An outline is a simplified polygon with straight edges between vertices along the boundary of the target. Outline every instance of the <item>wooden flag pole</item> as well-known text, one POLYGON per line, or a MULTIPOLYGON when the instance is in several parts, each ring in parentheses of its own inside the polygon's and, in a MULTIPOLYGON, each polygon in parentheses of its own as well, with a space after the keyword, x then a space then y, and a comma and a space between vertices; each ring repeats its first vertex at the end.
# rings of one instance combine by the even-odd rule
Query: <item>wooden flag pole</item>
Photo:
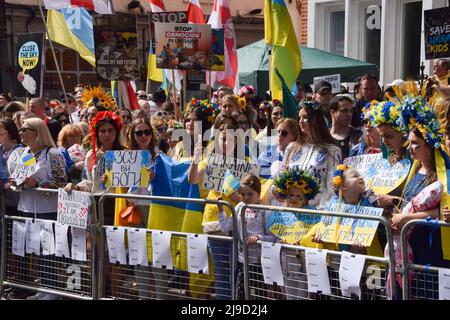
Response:
POLYGON ((208 99, 211 104, 211 102, 212 97, 211 92, 213 87, 212 86, 211 79, 212 81, 212 72, 211 70, 208 72, 209 76, 209 80, 208 95, 208 99))
POLYGON ((64 97, 67 104, 67 100, 68 101, 62 77, 57 58, 55 52, 52 40, 51 40, 48 29, 47 23, 46 23, 40 0, 36 0, 37 3, 40 11, 41 17, 45 27, 47 37, 49 41, 53 57, 57 71, 62 89, 64 94, 64 97))
POLYGON ((180 121, 181 119, 181 112, 180 108, 177 107, 175 102, 176 96, 176 84, 175 73, 175 69, 171 69, 172 77, 173 95, 173 101, 175 105, 175 117, 177 121, 180 121))
MULTIPOLYGON (((183 94, 182 105, 180 107, 181 111, 186 106, 187 102, 187 71, 183 71, 183 94)), ((182 112, 180 114, 182 117, 182 112)))

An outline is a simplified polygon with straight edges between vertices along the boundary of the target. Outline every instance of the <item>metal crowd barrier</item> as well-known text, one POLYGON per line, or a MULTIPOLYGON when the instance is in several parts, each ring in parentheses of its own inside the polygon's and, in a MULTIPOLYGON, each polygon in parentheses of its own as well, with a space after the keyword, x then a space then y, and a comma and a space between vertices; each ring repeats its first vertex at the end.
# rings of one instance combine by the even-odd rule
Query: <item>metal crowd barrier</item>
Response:
MULTIPOLYGON (((234 208, 229 202, 198 199, 152 196, 106 193, 101 196, 99 202, 100 233, 99 252, 99 298, 104 300, 117 299, 214 299, 226 298, 215 292, 211 292, 212 282, 211 278, 204 278, 180 269, 176 269, 174 260, 174 270, 152 267, 150 261, 148 266, 134 266, 119 264, 111 264, 108 258, 105 231, 108 226, 104 224, 104 216, 105 200, 109 198, 121 198, 133 200, 141 200, 205 204, 221 204, 229 208, 233 214, 233 226, 236 231, 237 222, 234 208), (191 284, 196 278, 195 285, 191 284)), ((235 273, 237 262, 237 238, 229 236, 208 235, 208 243, 209 251, 211 255, 211 240, 220 245, 226 245, 233 251, 229 253, 220 253, 216 262, 221 264, 222 273, 217 273, 217 267, 210 258, 210 275, 214 269, 215 288, 219 288, 221 294, 232 299, 235 297, 235 273)), ((171 247, 173 254, 182 261, 187 259, 186 238, 189 233, 181 232, 172 232, 171 247)), ((151 248, 152 244, 150 238, 153 231, 145 228, 147 236, 147 248, 151 248)), ((133 229, 129 227, 119 227, 133 229)))
MULTIPOLYGON (((12 253, 12 230, 14 221, 23 223, 28 220, 37 222, 50 220, 34 219, 8 215, 2 207, 2 231, 1 238, 2 242, 1 259, 0 286, 0 292, 3 296, 5 286, 34 291, 53 294, 62 297, 87 300, 96 299, 97 294, 96 283, 96 237, 97 233, 96 214, 96 203, 91 195, 91 205, 92 223, 88 224, 86 232, 87 247, 86 254, 87 261, 79 261, 64 257, 56 257, 54 254, 50 255, 42 255, 42 247, 40 256, 25 253, 25 257, 17 256, 12 253)), ((40 194, 58 194, 58 190, 52 189, 36 188, 35 190, 40 194)), ((55 228, 56 220, 52 224, 53 229, 55 228)), ((69 233, 69 249, 70 251, 70 232, 69 233)))
MULTIPOLYGON (((282 244, 281 255, 281 261, 285 285, 283 286, 265 284, 260 263, 260 257, 254 256, 258 252, 250 249, 247 245, 239 239, 243 248, 244 290, 246 299, 262 300, 267 299, 278 300, 282 299, 293 300, 331 300, 352 299, 341 295, 339 281, 339 271, 341 252, 327 250, 327 266, 330 282, 331 296, 308 292, 308 283, 305 265, 305 247, 294 245, 282 244), (250 263, 251 259, 255 263, 250 263)), ((261 205, 243 205, 240 211, 243 235, 244 240, 246 236, 245 220, 243 216, 247 208, 256 210, 286 212, 313 214, 317 215, 378 221, 385 227, 389 254, 389 258, 370 256, 365 256, 366 261, 360 283, 361 293, 361 300, 385 300, 395 296, 394 276, 390 280, 391 293, 387 289, 387 283, 388 273, 395 274, 395 259, 392 230, 389 221, 383 217, 353 214, 323 211, 261 205)), ((261 246, 262 242, 258 241, 257 246, 261 246)))
MULTIPOLYGON (((439 300, 439 286, 438 277, 439 267, 435 266, 413 264, 408 261, 408 239, 410 231, 413 227, 420 226, 424 226, 430 228, 436 228, 435 231, 440 231, 442 227, 450 228, 450 223, 446 223, 442 221, 431 221, 423 219, 417 219, 407 222, 401 230, 400 239, 401 250, 403 265, 398 271, 402 273, 402 294, 403 300, 439 300)), ((434 230, 430 230, 432 233, 434 230)))

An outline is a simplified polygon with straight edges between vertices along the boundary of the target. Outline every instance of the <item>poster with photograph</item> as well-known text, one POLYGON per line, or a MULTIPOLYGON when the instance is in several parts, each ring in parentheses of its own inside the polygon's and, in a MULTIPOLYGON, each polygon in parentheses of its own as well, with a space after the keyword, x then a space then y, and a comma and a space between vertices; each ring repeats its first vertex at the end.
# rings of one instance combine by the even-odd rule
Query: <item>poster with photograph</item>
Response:
POLYGON ((45 53, 43 46, 43 41, 44 37, 43 33, 28 33, 26 34, 18 34, 18 40, 15 52, 16 52, 16 74, 17 78, 16 87, 16 96, 23 97, 37 97, 42 96, 43 85, 42 87, 43 79, 43 66, 45 53))
POLYGON ((211 29, 211 70, 216 71, 225 71, 225 57, 224 34, 224 29, 211 29))
POLYGON ((116 14, 112 15, 94 15, 94 33, 96 64, 96 69, 99 79, 104 80, 139 80, 139 74, 138 53, 137 36, 136 19, 135 15, 116 14))
POLYGON ((425 11, 424 10, 425 50, 426 60, 439 58, 450 57, 450 20, 450 7, 444 7, 425 11))
POLYGON ((193 70, 211 70, 211 29, 210 25, 204 24, 189 24, 167 23, 155 23, 156 47, 156 62, 157 68, 168 69, 193 70))

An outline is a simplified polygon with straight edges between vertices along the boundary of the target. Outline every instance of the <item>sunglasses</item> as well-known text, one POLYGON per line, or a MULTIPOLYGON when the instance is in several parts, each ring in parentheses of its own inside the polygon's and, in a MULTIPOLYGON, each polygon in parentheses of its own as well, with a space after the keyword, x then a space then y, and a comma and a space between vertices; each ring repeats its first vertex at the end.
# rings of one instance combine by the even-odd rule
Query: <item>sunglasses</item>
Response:
POLYGON ((148 97, 145 95, 141 95, 137 97, 144 99, 145 99, 148 97))
POLYGON ((167 127, 165 126, 157 128, 157 131, 161 133, 163 133, 167 131, 167 127))
POLYGON ((289 133, 288 131, 284 130, 276 130, 278 131, 278 135, 281 135, 283 137, 287 137, 289 133))
POLYGON ((24 127, 23 127, 19 129, 19 132, 34 131, 35 131, 35 129, 24 127))
POLYGON ((156 116, 160 116, 159 117, 163 116, 167 116, 168 115, 167 112, 163 111, 158 111, 157 113, 156 111, 156 116))
POLYGON ((121 115, 122 119, 126 119, 131 120, 132 118, 132 117, 127 115, 123 115, 122 117, 121 115))
POLYGON ((144 135, 146 136, 150 136, 151 134, 151 130, 149 129, 145 130, 143 130, 135 131, 134 134, 138 137, 140 137, 144 135))

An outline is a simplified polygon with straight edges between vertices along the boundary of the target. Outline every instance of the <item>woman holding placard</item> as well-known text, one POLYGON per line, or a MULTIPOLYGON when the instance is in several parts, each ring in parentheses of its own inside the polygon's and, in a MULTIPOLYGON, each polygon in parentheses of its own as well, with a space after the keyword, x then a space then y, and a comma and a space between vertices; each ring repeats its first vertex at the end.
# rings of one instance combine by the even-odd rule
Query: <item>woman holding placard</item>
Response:
POLYGON ((299 115, 300 136, 298 140, 290 144, 285 150, 283 160, 283 165, 290 168, 296 167, 299 169, 304 170, 318 180, 320 188, 320 193, 309 203, 320 209, 334 196, 334 191, 332 185, 333 173, 335 168, 341 161, 342 156, 341 151, 337 143, 328 130, 320 105, 316 102, 312 101, 302 101, 298 104, 300 108, 299 115))

